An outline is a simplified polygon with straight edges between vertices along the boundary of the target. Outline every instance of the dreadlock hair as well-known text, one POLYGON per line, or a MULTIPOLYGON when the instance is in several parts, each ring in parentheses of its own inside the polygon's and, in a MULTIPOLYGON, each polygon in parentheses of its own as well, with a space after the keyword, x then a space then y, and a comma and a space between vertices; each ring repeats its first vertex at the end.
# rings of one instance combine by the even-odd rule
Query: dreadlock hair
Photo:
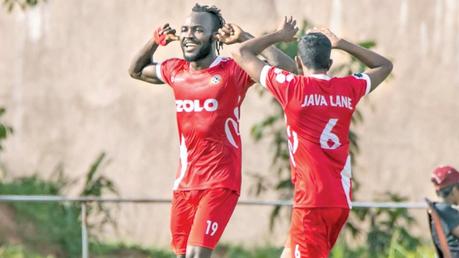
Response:
MULTIPOLYGON (((218 8, 214 5, 210 6, 206 5, 201 5, 197 3, 196 3, 194 7, 192 9, 193 12, 205 12, 211 14, 214 24, 214 28, 213 32, 217 31, 224 26, 225 22, 224 18, 222 17, 220 9, 218 8)), ((223 47, 223 43, 217 40, 216 43, 216 49, 218 54, 220 53, 220 49, 224 48, 223 47)))

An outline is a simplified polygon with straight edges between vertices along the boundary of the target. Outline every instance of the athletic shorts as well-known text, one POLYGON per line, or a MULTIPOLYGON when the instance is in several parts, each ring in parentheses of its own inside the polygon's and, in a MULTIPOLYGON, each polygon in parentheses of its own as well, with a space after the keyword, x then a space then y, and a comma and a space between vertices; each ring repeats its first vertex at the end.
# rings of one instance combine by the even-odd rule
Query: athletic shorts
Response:
POLYGON ((218 188, 214 189, 197 190, 183 191, 174 191, 171 212, 171 222, 170 226, 171 230, 172 238, 171 244, 172 248, 177 255, 185 254, 187 245, 203 247, 213 250, 217 244, 235 208, 239 196, 235 191, 223 188, 218 188))
POLYGON ((292 258, 328 258, 329 254, 335 243, 342 228, 345 224, 349 214, 350 209, 340 208, 293 208, 292 213, 292 218, 289 237, 285 246, 290 248, 292 254, 292 258))

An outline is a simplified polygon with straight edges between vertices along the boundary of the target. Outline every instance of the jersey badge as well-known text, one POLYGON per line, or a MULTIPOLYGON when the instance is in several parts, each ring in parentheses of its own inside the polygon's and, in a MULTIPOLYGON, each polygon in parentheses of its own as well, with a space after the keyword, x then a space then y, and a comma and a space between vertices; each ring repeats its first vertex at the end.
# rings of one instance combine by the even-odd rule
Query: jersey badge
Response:
POLYGON ((221 82, 222 78, 221 76, 217 74, 217 75, 212 76, 211 80, 210 78, 210 83, 214 85, 219 84, 221 82))

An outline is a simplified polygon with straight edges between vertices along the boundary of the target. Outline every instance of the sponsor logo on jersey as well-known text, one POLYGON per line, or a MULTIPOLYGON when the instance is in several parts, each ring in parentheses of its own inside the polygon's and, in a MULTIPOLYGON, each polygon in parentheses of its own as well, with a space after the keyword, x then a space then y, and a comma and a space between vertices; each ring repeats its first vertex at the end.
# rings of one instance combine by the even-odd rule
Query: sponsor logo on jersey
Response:
POLYGON ((217 74, 217 75, 212 76, 211 80, 210 78, 210 83, 214 85, 215 85, 221 82, 222 78, 221 76, 217 74))
POLYGON ((176 111, 179 112, 200 112, 204 111, 213 112, 217 110, 218 106, 218 101, 215 99, 207 99, 205 100, 176 100, 176 111))
POLYGON ((181 82, 185 81, 185 78, 176 76, 173 76, 171 79, 172 82, 175 83, 181 82))
MULTIPOLYGON (((239 106, 237 106, 233 111, 234 117, 230 117, 226 119, 225 124, 225 133, 228 140, 233 147, 238 148, 236 141, 237 138, 240 136, 239 126, 240 116, 239 106), (235 138, 234 136, 236 136, 236 139, 235 138)), ((241 102, 241 98, 239 95, 238 102, 239 103, 241 102)))

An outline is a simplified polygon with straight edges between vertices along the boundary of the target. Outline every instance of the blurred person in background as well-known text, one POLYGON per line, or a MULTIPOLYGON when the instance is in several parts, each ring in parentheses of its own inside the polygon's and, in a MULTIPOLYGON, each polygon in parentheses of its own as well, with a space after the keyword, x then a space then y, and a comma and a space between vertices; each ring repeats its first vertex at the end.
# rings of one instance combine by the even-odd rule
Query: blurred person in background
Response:
MULTIPOLYGON (((437 195, 442 198, 443 202, 438 202, 434 203, 435 210, 437 211, 441 219, 444 232, 445 232, 449 248, 453 257, 459 257, 459 183, 459 172, 451 166, 439 166, 433 171, 431 179, 434 185, 437 195)), ((439 245, 439 240, 435 232, 432 236, 438 247, 439 245)), ((432 233, 437 231, 433 230, 432 233)))
POLYGON ((349 132, 352 116, 360 99, 375 89, 391 72, 392 64, 388 59, 374 52, 340 38, 327 29, 313 29, 298 41, 298 70, 303 71, 298 75, 274 66, 268 65, 257 57, 260 52, 273 44, 295 40, 295 35, 298 30, 295 19, 285 17, 281 27, 275 32, 243 42, 233 54, 233 58, 251 77, 260 82, 277 100, 285 112, 292 182, 294 186, 294 202, 289 236, 281 258, 327 258, 342 228, 346 222, 351 206, 351 165, 349 153, 349 132), (369 67, 365 72, 339 78, 327 75, 332 63, 330 55, 333 48, 345 51, 369 67))
MULTIPOLYGON (((241 142, 239 128, 240 106, 248 89, 255 81, 230 58, 222 57, 218 55, 223 44, 239 43, 254 37, 236 25, 226 23, 217 7, 196 4, 178 33, 168 23, 155 30, 154 35, 133 59, 129 71, 132 78, 155 84, 168 84, 174 92, 180 144, 180 163, 173 186, 173 195, 170 226, 172 237, 171 245, 178 258, 206 258, 210 257, 226 226, 233 212, 240 194, 241 180, 241 142), (154 61, 154 55, 158 47, 164 47, 174 41, 179 41, 183 54, 183 58, 173 58, 158 62, 154 61)), ((296 71, 295 62, 275 47, 269 47, 262 54, 271 65, 276 65, 290 71, 296 71)))

